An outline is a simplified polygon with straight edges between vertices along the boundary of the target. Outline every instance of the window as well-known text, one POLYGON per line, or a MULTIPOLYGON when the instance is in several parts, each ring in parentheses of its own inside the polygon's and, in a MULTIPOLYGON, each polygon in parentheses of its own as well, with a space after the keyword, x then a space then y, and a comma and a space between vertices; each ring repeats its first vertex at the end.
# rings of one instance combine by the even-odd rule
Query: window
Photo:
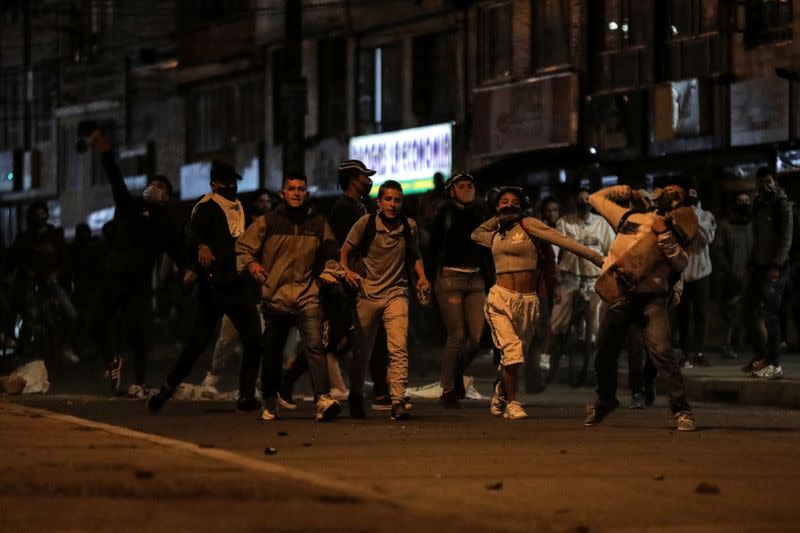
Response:
POLYGON ((403 50, 402 43, 393 43, 370 49, 362 49, 359 54, 358 97, 359 129, 361 133, 402 128, 403 110, 403 50))
POLYGON ((478 74, 481 81, 490 81, 504 79, 510 77, 512 64, 512 36, 513 28, 512 24, 513 10, 511 3, 503 3, 480 8, 478 12, 478 74))
POLYGON ((346 41, 342 38, 320 40, 318 44, 319 96, 319 120, 318 127, 319 135, 324 138, 337 136, 345 130, 346 114, 346 106, 337 104, 345 101, 346 95, 346 84, 347 64, 346 41))
POLYGON ((263 82, 259 79, 249 79, 198 90, 189 96, 188 135, 189 151, 191 155, 205 154, 229 149, 238 143, 249 143, 261 141, 263 134, 263 82))
POLYGON ((671 80, 708 76, 722 71, 724 55, 720 39, 719 0, 670 0, 667 4, 667 13, 666 28, 664 28, 665 44, 664 78, 671 80))
POLYGON ((534 2, 533 27, 533 53, 534 69, 540 69, 553 66, 566 65, 570 64, 570 10, 569 3, 559 0, 539 0, 534 2))
POLYGON ((749 0, 748 4, 746 36, 748 45, 753 46, 791 40, 792 36, 792 0, 749 0))
POLYGON ((2 72, 2 81, 0 81, 0 148, 15 149, 23 144, 23 104, 24 100, 23 89, 23 80, 21 71, 16 69, 7 69, 2 72))
POLYGON ((647 11, 653 7, 650 3, 642 0, 606 0, 604 8, 604 33, 602 47, 606 51, 626 49, 646 44, 649 39, 647 11))
POLYGON ((454 33, 440 33, 415 38, 413 42, 413 112, 422 123, 435 123, 453 120, 456 114, 459 95, 458 61, 456 37, 454 33))
POLYGON ((667 33, 667 39, 674 40, 691 37, 696 37, 709 32, 715 32, 719 30, 719 0, 670 0, 668 4, 668 11, 669 25, 667 33))
POLYGON ((34 98, 33 117, 35 126, 34 133, 36 142, 49 142, 52 138, 54 100, 56 96, 58 88, 58 77, 57 64, 45 64, 34 70, 34 98))

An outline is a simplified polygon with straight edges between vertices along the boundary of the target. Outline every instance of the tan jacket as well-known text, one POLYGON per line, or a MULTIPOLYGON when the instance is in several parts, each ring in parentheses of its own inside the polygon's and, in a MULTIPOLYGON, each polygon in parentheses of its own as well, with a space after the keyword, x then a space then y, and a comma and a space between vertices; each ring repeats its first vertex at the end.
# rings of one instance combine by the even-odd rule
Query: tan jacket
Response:
POLYGON ((319 306, 319 291, 318 278, 323 271, 327 274, 334 272, 338 275, 341 269, 336 260, 338 247, 333 233, 325 218, 321 215, 312 214, 300 220, 289 218, 280 208, 257 219, 236 242, 237 265, 238 271, 246 271, 252 262, 258 262, 267 270, 267 280, 261 287, 261 295, 267 309, 273 312, 294 314, 304 309, 319 306))
MULTIPOLYGON (((652 225, 660 216, 653 212, 633 212, 625 206, 629 205, 633 194, 631 188, 623 185, 606 188, 591 195, 589 201, 593 208, 610 223, 617 233, 602 268, 603 273, 610 269, 630 249, 652 231, 652 225)), ((639 279, 634 292, 642 294, 659 293, 666 293, 677 278, 676 274, 682 272, 688 264, 688 256, 671 231, 657 235, 655 248, 646 253, 651 254, 660 254, 663 260, 655 261, 655 265, 643 278, 639 279)))

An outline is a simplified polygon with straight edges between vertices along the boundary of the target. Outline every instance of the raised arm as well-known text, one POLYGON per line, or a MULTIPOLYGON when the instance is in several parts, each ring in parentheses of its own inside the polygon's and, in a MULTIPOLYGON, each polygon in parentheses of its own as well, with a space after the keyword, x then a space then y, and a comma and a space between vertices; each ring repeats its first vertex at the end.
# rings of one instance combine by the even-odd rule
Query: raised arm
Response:
POLYGON ((483 223, 474 230, 471 235, 471 239, 480 245, 491 249, 493 239, 499 227, 499 218, 495 216, 483 223))
POLYGON ((99 131, 95 131, 92 135, 91 145, 96 151, 100 153, 101 162, 112 190, 113 197, 117 208, 125 207, 130 204, 132 197, 126 185, 121 171, 114 158, 112 151, 112 146, 110 140, 99 131))
POLYGON ((589 202, 598 214, 604 218, 616 232, 620 222, 625 215, 631 210, 623 205, 629 205, 633 196, 633 191, 628 185, 620 185, 602 189, 592 194, 589 198, 589 202))
POLYGON ((596 252, 551 228, 537 219, 532 217, 527 217, 522 220, 521 224, 524 230, 530 235, 546 242, 567 250, 581 257, 590 261, 598 266, 602 266, 603 262, 603 257, 596 252))

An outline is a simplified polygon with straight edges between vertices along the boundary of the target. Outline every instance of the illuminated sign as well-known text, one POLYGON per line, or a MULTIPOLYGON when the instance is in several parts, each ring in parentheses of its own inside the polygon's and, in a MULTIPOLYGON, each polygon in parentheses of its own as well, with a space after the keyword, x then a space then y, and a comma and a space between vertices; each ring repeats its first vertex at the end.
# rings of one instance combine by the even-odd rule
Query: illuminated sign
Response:
POLYGON ((374 182, 373 194, 377 193, 377 187, 386 180, 395 180, 401 183, 406 193, 424 192, 433 188, 433 176, 438 172, 443 174, 446 179, 452 173, 452 123, 446 123, 385 133, 353 137, 349 144, 349 158, 361 160, 367 167, 378 171, 372 178, 374 182))
MULTIPOLYGON (((180 181, 180 200, 193 200, 198 199, 210 191, 210 185, 209 187, 211 162, 199 162, 181 166, 180 181)), ((243 179, 238 184, 238 189, 240 193, 254 191, 259 188, 260 181, 259 164, 258 158, 254 157, 241 173, 243 179)))

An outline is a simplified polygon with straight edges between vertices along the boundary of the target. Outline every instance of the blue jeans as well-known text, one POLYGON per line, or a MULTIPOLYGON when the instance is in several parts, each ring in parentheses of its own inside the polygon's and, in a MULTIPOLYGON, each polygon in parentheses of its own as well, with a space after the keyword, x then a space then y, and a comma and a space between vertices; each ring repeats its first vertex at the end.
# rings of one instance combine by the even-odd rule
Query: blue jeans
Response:
POLYGON ((265 324, 264 335, 264 358, 262 362, 262 393, 264 398, 271 398, 276 397, 280 386, 282 369, 283 351, 290 330, 294 325, 298 328, 305 350, 312 386, 316 400, 322 394, 329 394, 330 390, 327 366, 327 359, 324 353, 322 340, 323 326, 323 310, 319 305, 303 309, 296 313, 278 313, 267 310, 264 311, 265 324))

